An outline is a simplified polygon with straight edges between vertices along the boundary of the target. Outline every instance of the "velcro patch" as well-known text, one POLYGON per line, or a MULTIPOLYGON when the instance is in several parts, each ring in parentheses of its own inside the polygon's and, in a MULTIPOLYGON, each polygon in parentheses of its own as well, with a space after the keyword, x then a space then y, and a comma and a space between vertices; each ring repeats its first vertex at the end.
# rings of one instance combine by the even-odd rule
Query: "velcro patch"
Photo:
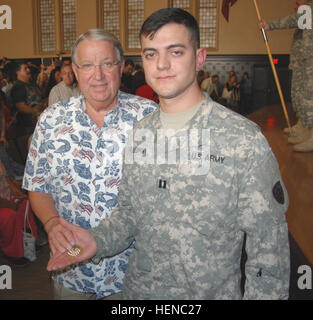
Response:
POLYGON ((279 180, 274 186, 272 191, 273 193, 273 195, 277 202, 283 205, 285 202, 284 192, 281 184, 279 180))

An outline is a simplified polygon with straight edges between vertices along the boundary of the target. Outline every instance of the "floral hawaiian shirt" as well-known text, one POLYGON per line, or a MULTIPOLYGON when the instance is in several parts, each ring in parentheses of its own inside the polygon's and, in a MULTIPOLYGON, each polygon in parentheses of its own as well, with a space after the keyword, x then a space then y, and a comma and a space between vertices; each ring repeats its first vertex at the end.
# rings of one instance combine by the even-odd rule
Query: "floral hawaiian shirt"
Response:
MULTIPOLYGON (((122 167, 122 154, 127 136, 137 122, 146 115, 155 110, 157 106, 154 102, 135 96, 120 92, 118 92, 118 106, 106 115, 103 127, 99 128, 89 117, 86 112, 85 100, 82 95, 55 104, 46 109, 39 119, 32 140, 26 165, 23 183, 23 188, 30 191, 51 194, 54 200, 55 206, 60 216, 72 223, 87 229, 96 227, 102 219, 106 219, 117 205, 117 196, 119 189, 122 167)), ((54 279, 65 287, 77 291, 88 293, 96 293, 98 298, 120 292, 128 260, 132 250, 132 246, 116 256, 103 259, 97 265, 91 261, 67 268, 55 274, 54 279)))

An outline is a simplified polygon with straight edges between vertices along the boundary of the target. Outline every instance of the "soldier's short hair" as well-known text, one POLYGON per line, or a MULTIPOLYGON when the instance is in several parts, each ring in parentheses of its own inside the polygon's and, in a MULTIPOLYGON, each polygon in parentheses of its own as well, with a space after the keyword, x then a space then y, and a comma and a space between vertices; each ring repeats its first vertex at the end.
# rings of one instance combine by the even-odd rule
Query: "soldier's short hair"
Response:
POLYGON ((197 21, 191 14, 184 10, 179 8, 165 8, 157 11, 148 17, 143 24, 140 31, 139 36, 141 40, 141 36, 150 37, 148 38, 153 39, 155 33, 161 28, 166 25, 170 23, 182 24, 190 31, 191 39, 193 44, 196 49, 200 48, 200 33, 198 23, 197 21))

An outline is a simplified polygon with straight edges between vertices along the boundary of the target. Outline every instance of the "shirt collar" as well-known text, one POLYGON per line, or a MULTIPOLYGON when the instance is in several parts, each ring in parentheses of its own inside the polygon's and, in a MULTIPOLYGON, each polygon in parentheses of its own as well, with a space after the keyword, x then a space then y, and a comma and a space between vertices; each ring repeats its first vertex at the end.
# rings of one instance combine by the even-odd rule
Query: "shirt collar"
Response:
MULTIPOLYGON (((120 90, 118 93, 118 103, 116 107, 108 112, 105 117, 103 127, 107 127, 117 123, 119 118, 118 116, 123 105, 121 102, 120 95, 120 90)), ((78 98, 79 100, 79 104, 81 109, 86 115, 89 118, 86 113, 86 103, 85 98, 82 93, 81 93, 78 98)))

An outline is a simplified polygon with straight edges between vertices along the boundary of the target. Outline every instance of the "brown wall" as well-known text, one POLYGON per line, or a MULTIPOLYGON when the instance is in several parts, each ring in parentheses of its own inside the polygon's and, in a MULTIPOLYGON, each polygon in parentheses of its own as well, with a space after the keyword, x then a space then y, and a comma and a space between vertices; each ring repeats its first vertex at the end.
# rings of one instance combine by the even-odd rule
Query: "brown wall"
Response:
MULTIPOLYGON (((209 53, 221 55, 228 54, 266 54, 266 51, 263 39, 258 29, 256 12, 252 0, 240 0, 230 9, 230 21, 228 24, 219 11, 219 20, 218 49, 209 53)), ((36 57, 34 49, 33 21, 32 0, 6 0, 5 3, 11 7, 12 11, 12 30, 0 30, 0 56, 6 56, 10 58, 32 58, 36 57)), ((79 34, 89 29, 97 26, 97 0, 77 0, 77 33, 79 34)), ((259 0, 258 3, 262 16, 267 20, 275 19, 292 13, 295 0, 259 0)), ((293 30, 283 30, 269 33, 270 45, 273 54, 289 54, 293 30)), ((145 15, 147 16, 157 9, 167 6, 168 0, 163 0, 155 1, 145 0, 145 15)))
MULTIPOLYGON (((239 0, 230 10, 230 15, 229 24, 221 14, 219 17, 219 48, 216 54, 266 54, 266 49, 262 35, 258 28, 258 20, 253 0, 239 0)), ((264 20, 269 21, 286 16, 293 13, 293 9, 295 0, 258 0, 257 2, 261 16, 264 20)), ((271 51, 276 54, 288 54, 290 51, 290 47, 292 39, 293 30, 281 30, 277 31, 268 32, 269 42, 271 51)))
POLYGON ((9 58, 30 57, 34 55, 33 23, 32 1, 30 0, 6 0, 1 2, 1 4, 5 4, 10 6, 12 11, 12 29, 10 30, 5 29, 0 31, 0 57, 5 56, 9 58))

